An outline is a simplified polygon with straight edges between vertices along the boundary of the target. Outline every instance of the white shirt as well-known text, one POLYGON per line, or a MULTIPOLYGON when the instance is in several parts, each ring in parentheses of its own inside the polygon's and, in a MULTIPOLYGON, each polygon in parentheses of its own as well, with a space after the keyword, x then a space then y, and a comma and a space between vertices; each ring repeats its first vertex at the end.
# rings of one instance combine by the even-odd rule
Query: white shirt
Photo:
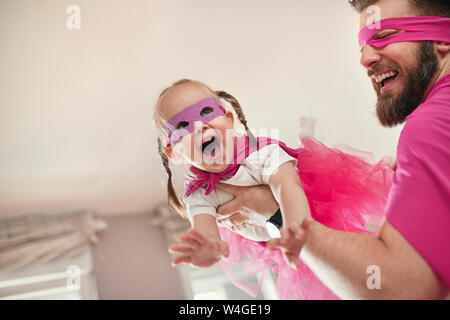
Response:
MULTIPOLYGON (((227 179, 222 179, 221 182, 238 186, 252 186, 264 184, 268 186, 270 178, 282 164, 291 161, 295 162, 298 160, 288 154, 277 144, 270 144, 252 153, 243 161, 235 175, 227 179)), ((193 226, 193 219, 196 215, 203 214, 208 214, 214 216, 218 220, 225 218, 227 216, 219 216, 217 213, 217 207, 233 199, 233 195, 216 188, 208 195, 205 195, 205 185, 183 199, 186 205, 186 209, 189 219, 193 226)), ((236 232, 246 238, 257 241, 266 241, 270 239, 265 226, 266 221, 265 217, 255 212, 246 212, 250 219, 249 223, 257 224, 236 232)))

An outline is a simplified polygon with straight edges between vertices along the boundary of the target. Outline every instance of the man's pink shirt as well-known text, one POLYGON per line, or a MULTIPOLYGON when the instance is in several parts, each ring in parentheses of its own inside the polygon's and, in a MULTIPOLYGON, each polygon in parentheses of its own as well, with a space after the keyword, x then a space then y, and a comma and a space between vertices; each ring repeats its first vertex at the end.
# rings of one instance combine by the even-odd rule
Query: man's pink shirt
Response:
POLYGON ((386 212, 386 218, 408 241, 428 263, 445 284, 450 285, 450 74, 440 79, 431 90, 425 101, 414 110, 406 119, 406 123, 401 133, 397 149, 397 167, 388 201, 386 212))

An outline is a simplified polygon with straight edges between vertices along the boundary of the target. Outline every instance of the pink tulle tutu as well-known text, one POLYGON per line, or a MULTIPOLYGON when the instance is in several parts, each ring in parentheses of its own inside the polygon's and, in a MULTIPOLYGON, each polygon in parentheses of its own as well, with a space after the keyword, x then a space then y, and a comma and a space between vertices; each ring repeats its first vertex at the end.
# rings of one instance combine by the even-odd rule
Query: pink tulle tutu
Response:
MULTIPOLYGON (((303 145, 299 150, 298 162, 297 167, 300 180, 309 202, 311 213, 314 219, 331 228, 346 231, 372 234, 376 236, 383 219, 383 214, 392 180, 393 172, 390 166, 390 159, 386 157, 375 164, 371 154, 348 148, 344 149, 329 148, 312 138, 302 140, 303 145)), ((303 262, 297 271, 287 265, 280 250, 269 251, 265 249, 265 242, 258 242, 247 239, 225 228, 220 228, 221 237, 228 243, 230 250, 230 257, 222 259, 221 264, 232 282, 252 296, 256 296, 261 284, 238 279, 233 274, 232 265, 245 259, 245 273, 264 273, 271 270, 277 273, 276 289, 280 299, 339 299, 336 295, 323 284, 303 262)))

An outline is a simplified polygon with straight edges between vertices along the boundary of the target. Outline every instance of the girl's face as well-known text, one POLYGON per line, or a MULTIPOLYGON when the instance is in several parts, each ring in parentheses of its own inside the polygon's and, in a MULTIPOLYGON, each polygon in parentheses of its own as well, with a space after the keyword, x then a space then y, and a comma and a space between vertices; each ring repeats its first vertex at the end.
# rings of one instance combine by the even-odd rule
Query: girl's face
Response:
MULTIPOLYGON (((194 131, 184 137, 174 145, 172 143, 165 148, 165 152, 170 159, 182 157, 182 160, 198 168, 208 172, 221 172, 227 169, 233 158, 234 144, 234 120, 232 112, 226 112, 223 116, 219 116, 207 123, 203 123, 200 121, 194 123, 194 131)), ((213 97, 213 93, 207 88, 198 83, 192 82, 177 85, 173 88, 161 99, 160 106, 161 116, 167 121, 180 112, 199 101, 213 97)))

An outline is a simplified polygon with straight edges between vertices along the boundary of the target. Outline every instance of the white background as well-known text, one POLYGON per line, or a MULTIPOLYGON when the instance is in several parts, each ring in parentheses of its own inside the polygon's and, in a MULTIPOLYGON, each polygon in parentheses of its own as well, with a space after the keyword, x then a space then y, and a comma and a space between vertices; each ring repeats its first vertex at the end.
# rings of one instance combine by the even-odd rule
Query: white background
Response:
POLYGON ((374 152, 377 159, 384 155, 394 156, 400 128, 388 129, 380 126, 374 112, 375 95, 365 71, 359 64, 360 55, 357 40, 359 17, 345 1, 317 0, 313 1, 287 0, 280 1, 242 0, 138 0, 130 1, 108 0, 43 0, 35 1, 1 0, 0 8, 0 215, 9 215, 53 208, 90 207, 105 215, 147 212, 165 199, 165 179, 156 150, 155 131, 152 126, 152 109, 159 92, 174 81, 183 78, 198 79, 215 89, 228 91, 239 99, 252 129, 279 129, 281 139, 291 146, 298 146, 299 117, 303 115, 317 117, 316 136, 329 145, 344 143, 357 148, 374 152), (65 24, 69 16, 65 11, 69 5, 78 5, 81 10, 81 30, 69 30, 65 24))

